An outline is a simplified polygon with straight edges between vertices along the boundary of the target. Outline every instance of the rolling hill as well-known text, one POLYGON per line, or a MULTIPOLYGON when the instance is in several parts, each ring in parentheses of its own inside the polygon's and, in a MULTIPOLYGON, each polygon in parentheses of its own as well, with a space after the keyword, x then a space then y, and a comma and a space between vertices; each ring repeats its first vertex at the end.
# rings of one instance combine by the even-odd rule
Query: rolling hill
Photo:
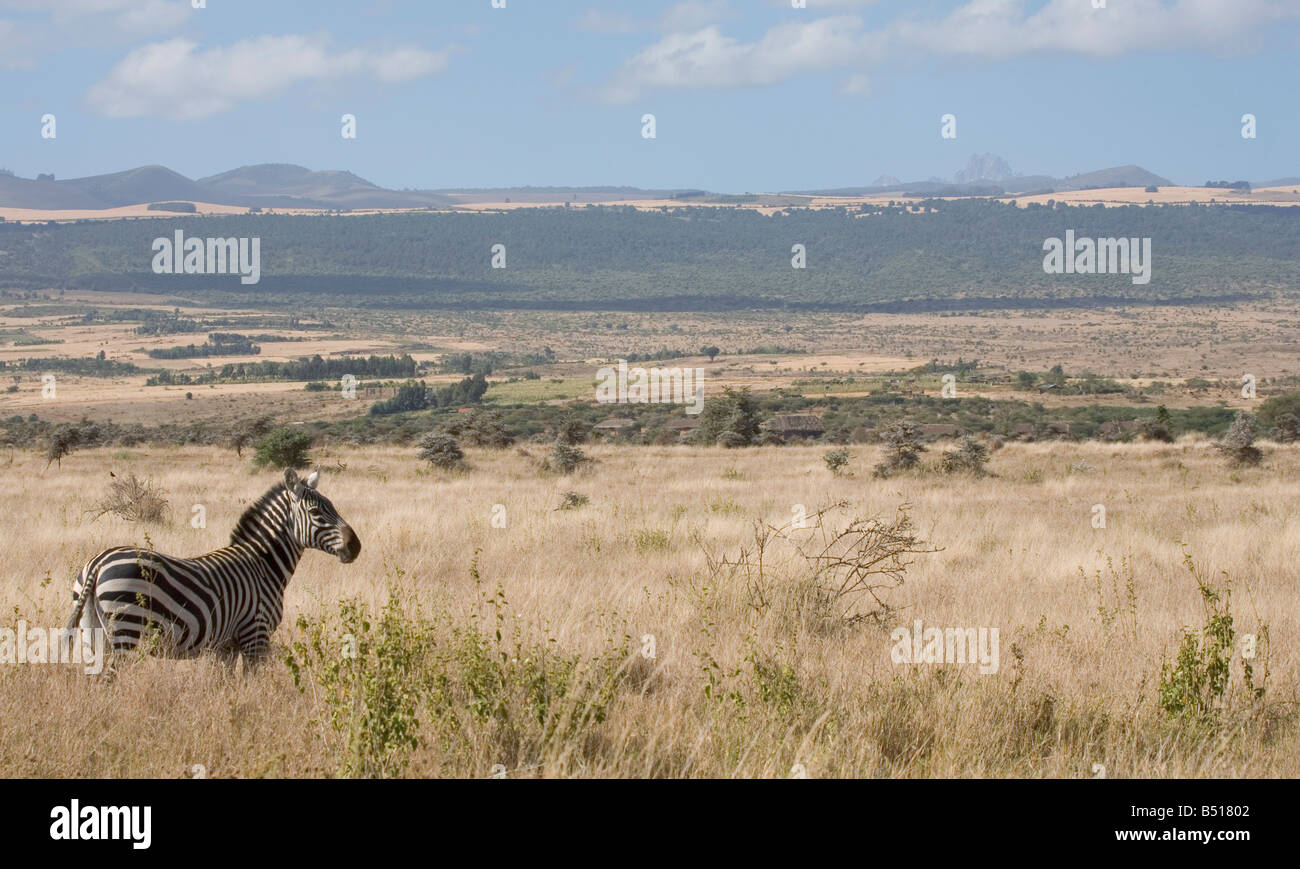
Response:
POLYGON ((0 207, 48 210, 99 210, 164 201, 189 201, 241 207, 323 209, 384 209, 446 207, 455 201, 449 197, 429 191, 396 191, 382 188, 346 171, 315 171, 291 164, 263 164, 243 167, 195 181, 162 166, 147 166, 116 173, 63 180, 31 180, 0 174, 0 207))

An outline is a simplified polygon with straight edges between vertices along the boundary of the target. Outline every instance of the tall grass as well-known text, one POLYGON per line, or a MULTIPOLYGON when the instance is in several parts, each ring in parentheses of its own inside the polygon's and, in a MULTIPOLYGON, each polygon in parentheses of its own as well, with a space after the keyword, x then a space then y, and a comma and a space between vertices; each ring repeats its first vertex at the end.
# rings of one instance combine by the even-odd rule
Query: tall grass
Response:
MULTIPOLYGON (((276 659, 252 675, 229 675, 211 661, 144 660, 103 681, 59 667, 0 665, 0 775, 20 776, 227 776, 1073 776, 1300 776, 1300 727, 1294 713, 1300 662, 1300 518, 1290 506, 1300 447, 1266 445, 1264 466, 1228 472, 1208 441, 1171 444, 1010 444, 990 458, 990 478, 909 471, 878 481, 865 472, 881 459, 868 448, 855 451, 851 476, 827 475, 819 448, 593 447, 585 508, 557 510, 572 482, 511 451, 468 450, 472 473, 430 477, 406 449, 337 450, 317 457, 348 466, 320 484, 366 546, 354 565, 309 552, 289 586, 286 618, 275 634, 276 659), (798 557, 773 564, 768 605, 756 607, 744 575, 710 570, 710 559, 751 546, 755 519, 778 527, 841 501, 845 516, 890 516, 905 503, 918 536, 941 550, 915 557, 887 591, 888 620, 816 619, 798 557), (920 621, 929 626, 999 628, 1002 667, 987 676, 971 665, 894 664, 890 629, 920 621), (1105 528, 1092 527, 1096 504, 1107 507, 1105 528), (505 506, 505 528, 492 521, 496 504, 505 506)), ((179 522, 149 528, 154 549, 190 555, 223 545, 239 512, 279 476, 234 468, 229 451, 189 448, 116 456, 100 449, 76 452, 38 479, 45 458, 20 452, 6 468, 0 522, 24 548, 0 579, 1 624, 62 625, 69 607, 68 582, 81 563, 106 546, 141 542, 142 528, 113 515, 88 519, 105 470, 150 475, 181 515, 203 504, 208 527, 179 522)))

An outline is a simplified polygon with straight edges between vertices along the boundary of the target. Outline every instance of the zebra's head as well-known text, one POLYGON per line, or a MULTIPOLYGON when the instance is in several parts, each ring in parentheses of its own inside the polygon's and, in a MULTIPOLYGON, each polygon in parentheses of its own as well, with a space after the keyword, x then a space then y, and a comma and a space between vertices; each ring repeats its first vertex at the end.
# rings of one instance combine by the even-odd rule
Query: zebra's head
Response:
POLYGON ((299 544, 306 548, 314 548, 337 556, 342 564, 354 561, 361 549, 359 539, 347 522, 340 517, 331 501, 316 491, 320 471, 315 471, 302 481, 293 469, 286 469, 284 476, 284 485, 289 498, 290 516, 293 532, 299 544))

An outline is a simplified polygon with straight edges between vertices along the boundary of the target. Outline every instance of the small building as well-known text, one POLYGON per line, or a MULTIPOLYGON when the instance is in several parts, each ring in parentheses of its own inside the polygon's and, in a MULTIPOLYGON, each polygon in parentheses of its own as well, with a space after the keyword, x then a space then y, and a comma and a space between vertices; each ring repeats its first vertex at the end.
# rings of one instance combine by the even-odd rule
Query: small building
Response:
POLYGON ((821 417, 814 414, 784 414, 775 416, 760 427, 782 437, 816 437, 822 435, 825 430, 821 417))
POLYGON ((679 439, 687 439, 699 426, 698 422, 690 419, 678 418, 670 420, 666 425, 664 429, 676 434, 679 439))
POLYGON ((637 429, 638 426, 635 420, 628 418, 623 418, 611 417, 593 426, 593 431, 597 433, 606 434, 617 434, 637 429))
POLYGON ((961 430, 959 426, 952 424, 925 424, 920 427, 920 432, 923 438, 930 439, 955 438, 961 434, 961 430))
POLYGON ((1068 439, 1071 435, 1071 427, 1069 423, 1059 422, 1048 422, 1039 424, 1023 423, 1015 425, 1012 430, 1012 434, 1015 438, 1031 440, 1056 437, 1068 439))

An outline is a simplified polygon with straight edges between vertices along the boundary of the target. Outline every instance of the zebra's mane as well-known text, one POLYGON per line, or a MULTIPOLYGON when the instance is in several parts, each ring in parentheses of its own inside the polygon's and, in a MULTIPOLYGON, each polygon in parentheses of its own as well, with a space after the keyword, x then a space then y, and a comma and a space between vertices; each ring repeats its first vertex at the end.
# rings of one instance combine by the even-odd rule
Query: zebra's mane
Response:
POLYGON ((231 543, 234 544, 248 540, 252 537, 251 530, 259 524, 258 520, 266 514, 267 508, 279 500, 286 490, 284 484, 276 484, 255 502, 247 508, 238 521, 231 535, 231 543))

